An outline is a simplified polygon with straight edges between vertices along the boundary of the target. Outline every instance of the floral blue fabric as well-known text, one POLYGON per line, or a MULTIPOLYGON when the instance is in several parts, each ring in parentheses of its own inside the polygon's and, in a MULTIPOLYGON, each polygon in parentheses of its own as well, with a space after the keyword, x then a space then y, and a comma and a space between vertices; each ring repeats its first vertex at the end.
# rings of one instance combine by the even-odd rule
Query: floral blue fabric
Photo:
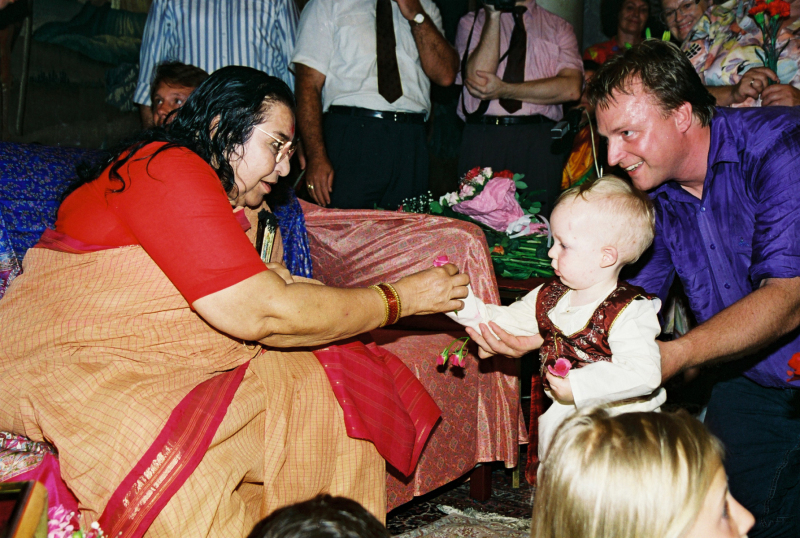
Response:
MULTIPOLYGON (((0 298, 4 295, 8 285, 21 271, 21 263, 26 251, 36 243, 45 229, 53 226, 62 194, 69 183, 76 178, 75 168, 79 162, 98 158, 100 153, 77 148, 64 148, 35 145, 25 145, 0 142, 0 298)), ((291 192, 288 202, 275 210, 284 241, 284 262, 292 274, 311 278, 311 261, 303 214, 296 196, 291 192)))

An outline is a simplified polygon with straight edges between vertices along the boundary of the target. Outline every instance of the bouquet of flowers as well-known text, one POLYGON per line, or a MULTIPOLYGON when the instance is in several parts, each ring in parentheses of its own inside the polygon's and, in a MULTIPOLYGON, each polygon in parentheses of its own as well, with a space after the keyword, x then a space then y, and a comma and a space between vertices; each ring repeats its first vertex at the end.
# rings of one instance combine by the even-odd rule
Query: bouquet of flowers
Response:
MULTIPOLYGON (((777 73, 777 65, 779 57, 788 42, 779 50, 777 48, 777 36, 781 20, 790 16, 791 5, 784 0, 756 0, 749 12, 762 32, 763 43, 762 46, 763 53, 757 50, 756 52, 764 66, 777 73)), ((774 83, 771 79, 768 84, 774 83)))
POLYGON ((479 225, 486 235, 496 274, 503 277, 515 279, 526 279, 533 276, 550 277, 553 273, 547 253, 550 241, 548 221, 539 215, 542 204, 534 199, 541 191, 530 192, 522 196, 516 190, 527 188, 522 174, 514 174, 507 170, 495 172, 490 168, 473 168, 460 180, 458 190, 446 194, 435 201, 430 195, 403 201, 400 211, 432 214, 469 221, 479 225))

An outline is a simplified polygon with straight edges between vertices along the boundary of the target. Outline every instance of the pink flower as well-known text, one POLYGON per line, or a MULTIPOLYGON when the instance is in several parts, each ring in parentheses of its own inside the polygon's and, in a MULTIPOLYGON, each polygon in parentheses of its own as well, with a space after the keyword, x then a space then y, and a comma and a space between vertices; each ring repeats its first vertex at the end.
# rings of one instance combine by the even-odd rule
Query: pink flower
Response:
POLYGON ((472 185, 466 184, 462 186, 460 190, 459 195, 462 199, 465 198, 469 197, 475 194, 475 189, 472 185))
POLYGON ((434 267, 440 267, 448 263, 449 263, 449 258, 445 255, 440 256, 436 257, 433 263, 434 267))
POLYGON ((483 175, 479 175, 471 182, 474 184, 480 186, 484 184, 487 178, 486 179, 483 175))
POLYGON ((513 180, 506 178, 496 178, 489 181, 481 192, 474 198, 457 204, 452 207, 454 211, 464 214, 479 222, 499 231, 505 231, 509 223, 513 222, 523 216, 523 212, 514 195, 516 188, 513 180))
POLYGON ((565 378, 567 377, 571 368, 571 364, 569 360, 564 358, 560 358, 555 361, 555 365, 548 365, 547 368, 550 373, 556 377, 565 378))
POLYGON ((491 179, 493 176, 493 172, 492 168, 488 167, 486 167, 481 170, 481 175, 487 179, 491 179))
POLYGON ((446 363, 447 359, 444 354, 444 351, 443 353, 438 355, 436 360, 437 366, 442 366, 446 363))

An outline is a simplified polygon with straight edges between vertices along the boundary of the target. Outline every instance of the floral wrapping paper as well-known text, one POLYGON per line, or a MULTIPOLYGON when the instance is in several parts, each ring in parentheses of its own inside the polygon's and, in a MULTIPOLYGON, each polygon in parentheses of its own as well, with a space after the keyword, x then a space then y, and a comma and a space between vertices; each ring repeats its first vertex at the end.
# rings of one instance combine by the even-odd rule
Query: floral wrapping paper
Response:
MULTIPOLYGON (((764 67, 757 53, 762 47, 762 34, 756 23, 747 13, 752 2, 746 1, 731 0, 711 7, 697 23, 692 33, 681 48, 685 53, 706 85, 711 86, 725 86, 738 84, 745 72, 754 67, 764 67)), ((777 44, 778 50, 786 45, 779 56, 777 74, 782 84, 788 84, 800 89, 800 20, 796 20, 778 33, 777 44)), ((759 106, 761 102, 749 97, 746 101, 733 107, 746 107, 759 106)))

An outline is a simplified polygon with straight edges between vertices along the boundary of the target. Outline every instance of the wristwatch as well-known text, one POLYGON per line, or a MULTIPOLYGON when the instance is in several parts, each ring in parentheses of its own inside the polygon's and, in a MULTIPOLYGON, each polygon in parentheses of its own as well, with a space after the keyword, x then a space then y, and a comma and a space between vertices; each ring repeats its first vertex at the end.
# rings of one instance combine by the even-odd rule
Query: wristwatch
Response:
POLYGON ((412 20, 415 24, 419 25, 423 23, 425 20, 425 15, 421 12, 415 15, 412 20))

